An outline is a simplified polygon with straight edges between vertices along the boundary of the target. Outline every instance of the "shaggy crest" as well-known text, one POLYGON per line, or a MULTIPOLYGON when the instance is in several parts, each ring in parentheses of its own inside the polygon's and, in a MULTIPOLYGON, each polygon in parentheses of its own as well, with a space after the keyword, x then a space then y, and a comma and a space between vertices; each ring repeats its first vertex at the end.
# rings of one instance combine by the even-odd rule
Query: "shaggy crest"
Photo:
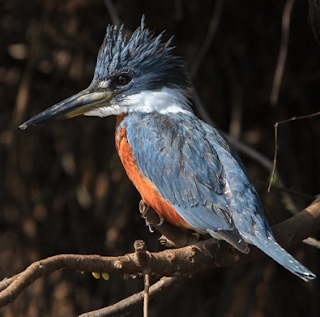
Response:
POLYGON ((162 42, 163 32, 154 37, 152 32, 147 28, 145 28, 144 15, 141 20, 141 24, 134 32, 128 40, 123 34, 123 24, 120 28, 108 25, 105 37, 99 52, 93 82, 101 81, 116 75, 122 72, 126 72, 135 76, 143 75, 146 76, 159 73, 157 77, 171 84, 172 87, 180 85, 180 88, 189 87, 190 85, 186 70, 185 61, 181 58, 170 54, 173 48, 171 45, 172 37, 165 43, 162 42), (168 81, 168 76, 172 79, 168 81), (158 76, 161 72, 162 76, 158 76))

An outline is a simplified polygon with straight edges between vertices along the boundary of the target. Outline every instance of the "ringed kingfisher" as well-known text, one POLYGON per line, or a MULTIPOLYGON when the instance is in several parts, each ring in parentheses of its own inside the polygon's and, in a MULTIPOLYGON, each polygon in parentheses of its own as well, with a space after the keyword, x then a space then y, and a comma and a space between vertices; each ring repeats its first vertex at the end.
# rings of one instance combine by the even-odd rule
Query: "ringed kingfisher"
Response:
POLYGON ((145 26, 143 17, 140 25, 128 40, 123 34, 123 27, 108 26, 104 40, 99 52, 93 79, 89 87, 69 98, 51 107, 25 122, 19 128, 24 129, 33 124, 38 124, 54 119, 70 118, 81 115, 104 117, 112 115, 117 115, 115 142, 117 151, 128 176, 141 195, 143 201, 153 208, 161 218, 179 227, 190 229, 201 234, 209 234, 215 239, 224 240, 243 253, 249 253, 248 243, 254 245, 291 272, 305 281, 314 279, 315 275, 296 260, 277 243, 264 214, 262 205, 242 163, 225 139, 216 129, 199 119, 192 110, 192 89, 185 62, 182 58, 172 55, 171 39, 165 43, 162 41, 163 33, 157 36, 145 26))

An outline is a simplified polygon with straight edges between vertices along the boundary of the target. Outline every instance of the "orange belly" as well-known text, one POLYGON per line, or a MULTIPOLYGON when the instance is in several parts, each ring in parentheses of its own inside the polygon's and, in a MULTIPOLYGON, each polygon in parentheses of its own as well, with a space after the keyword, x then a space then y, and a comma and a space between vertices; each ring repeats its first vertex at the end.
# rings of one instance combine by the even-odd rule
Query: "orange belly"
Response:
POLYGON ((183 219, 179 215, 169 202, 164 199, 152 183, 142 175, 138 168, 132 153, 130 146, 126 137, 126 131, 123 127, 120 132, 116 137, 116 147, 120 158, 128 176, 141 195, 142 199, 158 213, 158 215, 168 221, 174 225, 186 228, 190 228, 189 224, 183 219))

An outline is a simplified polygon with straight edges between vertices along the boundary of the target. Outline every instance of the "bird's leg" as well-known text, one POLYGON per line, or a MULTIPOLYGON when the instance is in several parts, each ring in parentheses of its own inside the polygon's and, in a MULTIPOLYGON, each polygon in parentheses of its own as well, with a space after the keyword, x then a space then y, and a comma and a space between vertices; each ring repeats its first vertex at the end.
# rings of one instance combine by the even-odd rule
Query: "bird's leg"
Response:
POLYGON ((148 210, 149 209, 149 205, 141 199, 139 203, 139 210, 141 214, 141 215, 145 220, 145 214, 148 210))
POLYGON ((155 223, 154 220, 153 222, 154 217, 152 217, 152 224, 151 222, 147 220, 150 218, 148 214, 147 214, 151 209, 149 205, 145 202, 142 200, 140 200, 139 205, 139 210, 142 217, 143 218, 145 219, 147 227, 148 225, 151 232, 153 232, 155 231, 151 228, 150 227, 155 225, 158 227, 162 225, 165 221, 165 218, 164 218, 157 214, 158 218, 159 216, 159 221, 155 223))
POLYGON ((149 205, 142 200, 140 200, 139 205, 139 210, 142 218, 145 220, 146 226, 148 226, 150 232, 153 233, 154 231, 153 227, 152 226, 148 220, 147 217, 147 213, 149 209, 149 205))
POLYGON ((142 200, 141 200, 139 204, 139 210, 141 215, 144 220, 145 218, 146 224, 150 227, 151 226, 161 233, 162 235, 160 238, 160 243, 168 247, 182 247, 196 243, 199 239, 199 236, 194 235, 189 232, 186 232, 175 226, 174 226, 167 221, 163 222, 160 217, 160 225, 159 222, 159 215, 147 204, 142 200))

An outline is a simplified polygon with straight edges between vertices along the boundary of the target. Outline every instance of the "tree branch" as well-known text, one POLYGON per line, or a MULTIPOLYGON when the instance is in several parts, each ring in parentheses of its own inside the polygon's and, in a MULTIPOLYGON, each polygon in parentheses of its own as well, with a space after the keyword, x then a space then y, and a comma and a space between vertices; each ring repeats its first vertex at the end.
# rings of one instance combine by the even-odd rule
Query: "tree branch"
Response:
MULTIPOLYGON (((250 254, 247 255, 240 253, 231 246, 223 242, 219 243, 211 243, 212 239, 198 242, 192 245, 177 249, 170 249, 153 253, 141 250, 143 257, 137 256, 137 252, 132 253, 122 256, 104 257, 97 255, 83 255, 69 254, 53 256, 33 263, 24 271, 12 278, 3 280, 0 284, 0 289, 4 289, 0 292, 0 307, 4 306, 11 302, 24 290, 37 279, 42 276, 63 269, 92 272, 100 272, 136 274, 144 274, 148 265, 147 271, 164 276, 181 276, 193 274, 208 269, 232 266, 237 264, 255 260, 265 255, 256 248, 252 247, 250 254)), ((281 245, 286 248, 299 242, 316 232, 320 227, 320 197, 308 207, 293 217, 273 227, 274 234, 281 245)))
MULTIPOLYGON (((103 317, 118 316, 127 312, 131 311, 134 307, 138 305, 143 301, 144 291, 140 291, 142 292, 137 293, 114 304, 104 308, 82 314, 77 317, 103 317)), ((149 290, 149 299, 151 299, 157 295, 163 292, 182 279, 182 277, 162 277, 160 280, 152 285, 149 290)))

